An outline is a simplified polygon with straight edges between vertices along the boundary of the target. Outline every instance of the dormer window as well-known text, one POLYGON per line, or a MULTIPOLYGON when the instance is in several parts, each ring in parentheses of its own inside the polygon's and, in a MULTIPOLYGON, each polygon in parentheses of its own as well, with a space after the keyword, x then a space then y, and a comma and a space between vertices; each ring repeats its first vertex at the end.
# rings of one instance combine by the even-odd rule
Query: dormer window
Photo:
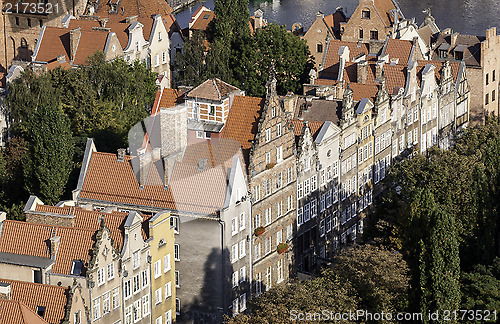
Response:
POLYGON ((368 10, 363 10, 362 13, 362 19, 370 19, 370 11, 368 10))
POLYGON ((323 44, 319 43, 321 44, 317 44, 317 51, 318 53, 322 53, 323 51, 323 44))
POLYGON ((447 51, 443 50, 440 50, 439 53, 439 57, 442 58, 446 58, 447 56, 447 51))
POLYGON ((380 39, 378 37, 378 31, 376 30, 372 31, 370 31, 370 39, 372 40, 376 40, 380 39))
POLYGON ((210 17, 210 15, 209 14, 205 14, 203 18, 204 20, 208 20, 210 17))
POLYGON ((463 58, 463 52, 457 51, 454 52, 455 56, 455 60, 461 61, 463 58))
POLYGON ((38 316, 41 316, 39 317, 44 318, 45 313, 46 309, 46 307, 44 306, 37 306, 36 311, 38 316))

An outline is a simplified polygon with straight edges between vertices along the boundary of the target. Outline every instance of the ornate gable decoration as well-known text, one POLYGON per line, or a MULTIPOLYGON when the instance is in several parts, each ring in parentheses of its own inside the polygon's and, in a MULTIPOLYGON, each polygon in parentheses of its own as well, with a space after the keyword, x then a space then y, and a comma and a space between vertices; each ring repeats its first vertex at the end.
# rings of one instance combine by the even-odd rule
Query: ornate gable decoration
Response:
POLYGON ((311 168, 313 165, 315 166, 318 159, 318 154, 317 147, 310 129, 308 121, 303 121, 303 125, 301 133, 298 144, 297 157, 297 172, 302 172, 304 169, 304 158, 310 158, 311 168))
POLYGON ((342 127, 346 127, 354 117, 354 110, 353 95, 353 91, 350 87, 350 83, 348 81, 346 91, 345 89, 344 94, 342 102, 342 112, 341 125, 342 127))

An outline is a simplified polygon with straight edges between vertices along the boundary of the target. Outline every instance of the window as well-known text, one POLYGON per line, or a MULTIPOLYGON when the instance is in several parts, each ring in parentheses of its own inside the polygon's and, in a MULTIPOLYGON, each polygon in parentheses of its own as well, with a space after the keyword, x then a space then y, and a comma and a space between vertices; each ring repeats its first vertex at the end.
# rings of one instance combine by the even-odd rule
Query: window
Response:
POLYGON ((276 150, 277 150, 277 163, 281 162, 283 159, 283 146, 278 146, 276 150))
POLYGON ((298 207, 297 216, 297 224, 300 225, 303 223, 303 211, 301 206, 299 209, 298 207))
POLYGON ((368 10, 362 10, 362 19, 370 19, 370 11, 368 10))
POLYGON ((233 219, 232 217, 231 224, 231 228, 232 232, 231 230, 233 236, 237 234, 238 232, 238 217, 234 217, 233 219))
POLYGON ((244 257, 246 254, 246 242, 247 241, 243 240, 239 242, 239 257, 240 259, 244 257))
POLYGON ((241 231, 245 229, 245 213, 243 212, 244 213, 240 213, 240 221, 239 219, 240 227, 239 226, 240 231, 241 231))
POLYGON ((326 194, 324 193, 325 194, 321 194, 320 199, 320 212, 323 212, 325 209, 326 208, 325 201, 326 194))
POLYGON ((271 141, 271 129, 269 128, 265 130, 265 142, 267 143, 271 141))
POLYGON ((28 27, 31 27, 31 19, 29 18, 28 17, 27 22, 28 27))
POLYGON ((329 233, 331 231, 332 227, 332 216, 330 215, 329 214, 326 218, 326 232, 329 233))
POLYGON ((255 290, 256 288, 256 295, 260 295, 262 292, 262 273, 258 272, 260 273, 257 273, 255 280, 256 285, 255 290))
POLYGON ((169 299, 167 298, 171 297, 171 284, 170 280, 167 284, 166 283, 164 287, 165 289, 165 299, 169 299))
POLYGON ((128 280, 124 282, 124 296, 125 300, 129 299, 130 298, 132 294, 131 291, 131 280, 128 280))
POLYGON ((259 260, 261 256, 261 244, 259 243, 256 245, 255 246, 254 255, 255 261, 259 260))
POLYGON ((303 184, 301 183, 297 185, 297 198, 300 199, 303 197, 303 184))
POLYGON ((273 105, 271 109, 271 116, 273 119, 276 115, 276 107, 273 105))
POLYGON ((167 52, 162 52, 162 62, 163 64, 167 62, 166 61, 167 52))
POLYGON ((98 268, 97 275, 97 285, 100 286, 105 283, 105 268, 103 267, 99 269, 98 268))
POLYGON ((310 220, 310 204, 306 204, 304 207, 304 222, 306 222, 310 220))
POLYGON ((133 294, 135 294, 139 292, 140 290, 140 275, 138 274, 134 276, 133 277, 133 294))
POLYGON ((240 268, 240 273, 239 278, 240 276, 240 282, 245 282, 246 280, 246 266, 242 266, 244 267, 240 268))
POLYGON ((238 259, 238 244, 234 244, 232 247, 231 260, 232 263, 236 262, 238 259))
MULTIPOLYGON (((93 319, 96 320, 101 317, 100 312, 100 297, 99 297, 93 300, 93 319)), ((38 313, 38 308, 37 311, 38 313)))
POLYGON ((463 58, 463 52, 459 51, 456 51, 454 52, 455 56, 455 60, 457 60, 461 61, 463 58))
POLYGON ((141 320, 141 301, 140 299, 136 301, 135 301, 133 305, 133 317, 134 323, 139 322, 137 321, 141 320))
POLYGON ((155 279, 159 277, 160 275, 161 277, 161 260, 157 260, 154 264, 154 273, 155 279))
POLYGON ((265 214, 265 226, 267 226, 271 223, 272 219, 271 212, 272 212, 271 207, 270 207, 266 209, 265 214))
POLYGON ((155 291, 155 305, 157 305, 161 303, 162 301, 162 289, 160 288, 156 290, 155 291))
POLYGON ((255 217, 255 228, 257 228, 261 226, 261 218, 260 214, 257 214, 255 217))
POLYGON ((324 169, 320 171, 320 185, 322 186, 326 184, 326 178, 325 171, 324 169))
POLYGON ((491 98, 492 96, 492 102, 495 101, 496 97, 495 96, 496 92, 495 94, 495 90, 493 90, 492 93, 491 98))
POLYGON ((490 84, 489 83, 489 75, 487 72, 486 77, 486 85, 490 84))
POLYGON ((317 190, 317 175, 313 175, 311 178, 311 192, 315 192, 313 191, 317 190))
POLYGON ((277 137, 280 137, 282 134, 282 124, 280 123, 279 122, 276 126, 277 137))
POLYGON ((336 178, 338 177, 338 160, 334 162, 332 166, 332 169, 333 177, 336 178))
POLYGON ((180 249, 179 244, 174 244, 174 260, 177 261, 181 261, 181 258, 179 250, 180 249))
POLYGON ((362 39, 363 39, 364 35, 363 33, 363 29, 360 28, 359 31, 359 37, 357 38, 362 39))
POLYGON ((125 308, 125 324, 131 324, 132 322, 132 305, 131 305, 125 308))
POLYGON ((176 298, 176 314, 179 315, 181 314, 181 303, 179 298, 176 298))
POLYGON ((113 289, 112 300, 112 308, 115 309, 119 307, 120 303, 119 291, 119 287, 117 287, 113 289))
POLYGON ((243 294, 239 297, 240 301, 240 312, 242 312, 246 310, 246 293, 243 294))
POLYGON ((207 131, 206 131, 204 135, 205 135, 205 139, 210 139, 211 137, 211 132, 207 131))
POLYGON ((325 220, 321 220, 320 223, 320 237, 323 237, 325 234, 325 220))
POLYGON ((103 315, 104 315, 110 312, 110 291, 104 293, 102 297, 103 299, 103 315))
POLYGON ((291 240, 293 235, 293 225, 291 224, 290 223, 287 227, 287 240, 291 240))
POLYGON ((158 32, 158 40, 161 41, 162 40, 162 36, 161 32, 158 32))
POLYGON ((20 26, 19 25, 19 17, 15 17, 15 21, 16 25, 20 26))
POLYGON ((239 282, 238 277, 239 273, 240 272, 237 271, 233 272, 232 277, 232 287, 234 288, 238 287, 239 282))
POLYGON ((306 179, 304 182, 304 194, 307 195, 310 193, 310 179, 306 179))
POLYGON ((107 279, 108 281, 114 278, 114 263, 111 263, 107 265, 107 279))
POLYGON ((291 195, 287 197, 287 211, 291 211, 293 208, 293 196, 291 195))
POLYGON ((163 324, 162 321, 162 316, 160 316, 155 319, 155 324, 163 324))
POLYGON ((149 295, 146 295, 142 297, 143 312, 143 316, 145 317, 150 314, 150 310, 149 295))
POLYGON ((282 230, 278 230, 276 234, 276 243, 277 245, 283 242, 282 235, 282 230))
POLYGON ((176 287, 180 287, 180 276, 179 271, 175 271, 175 283, 176 287))
POLYGON ((311 166, 311 162, 310 157, 306 157, 304 161, 304 171, 306 171, 310 170, 311 166))
POLYGON ((489 102, 489 94, 486 94, 485 97, 485 104, 487 105, 489 102))
POLYGON ((214 116, 215 114, 215 106, 213 105, 210 106, 210 110, 209 114, 210 116, 214 116))
POLYGON ((271 277, 271 271, 272 271, 271 267, 268 267, 266 273, 266 291, 270 290, 272 286, 271 277))
POLYGON ((277 262, 277 283, 279 283, 283 281, 284 280, 283 271, 283 259, 282 259, 277 262))
POLYGON ((271 163, 271 152, 266 152, 265 157, 266 161, 266 165, 271 163))
POLYGON ((315 199, 313 199, 310 204, 311 213, 311 217, 314 218, 317 214, 317 200, 315 199))
POLYGON ((155 66, 159 66, 160 64, 160 59, 159 54, 156 54, 155 57, 155 66))
POLYGON ((233 315, 235 315, 239 313, 239 299, 237 298, 233 300, 232 307, 233 315))
POLYGON ((269 255, 267 254, 271 253, 272 238, 271 237, 267 237, 265 240, 265 255, 269 255))
POLYGON ((200 139, 204 138, 203 137, 203 131, 196 131, 196 137, 200 139))
POLYGON ((323 44, 317 44, 317 51, 318 53, 322 53, 323 51, 323 44))
POLYGON ((80 310, 74 313, 74 319, 73 324, 81 324, 81 312, 80 310))
MULTIPOLYGON (((172 321, 171 310, 170 310, 166 312, 165 315, 165 324, 172 324, 172 321)), ((161 320, 161 317, 160 318, 161 320)))
POLYGON ((283 214, 283 201, 279 201, 276 206, 276 208, 277 218, 281 217, 283 214))
MULTIPOLYGON (((170 254, 166 254, 163 259, 164 263, 164 273, 165 273, 171 270, 171 265, 170 254)), ((175 244, 174 246, 174 254, 175 252, 175 244)))
POLYGON ((254 186, 254 201, 256 201, 260 200, 260 185, 256 185, 258 186, 254 186))
POLYGON ((179 218, 177 217, 172 216, 171 218, 170 216, 170 227, 174 229, 174 233, 177 234, 179 233, 179 218))
POLYGON ((293 181, 293 167, 289 167, 287 170, 287 182, 289 183, 293 181))

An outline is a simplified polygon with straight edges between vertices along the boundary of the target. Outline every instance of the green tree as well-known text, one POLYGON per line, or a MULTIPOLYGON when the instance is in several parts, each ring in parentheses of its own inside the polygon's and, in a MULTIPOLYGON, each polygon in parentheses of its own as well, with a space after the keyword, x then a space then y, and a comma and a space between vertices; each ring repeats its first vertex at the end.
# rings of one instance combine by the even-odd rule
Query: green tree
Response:
POLYGON ((56 203, 61 197, 64 192, 72 167, 72 162, 74 147, 69 118, 64 113, 61 108, 53 108, 46 106, 42 106, 32 113, 27 122, 28 130, 26 137, 27 141, 30 143, 29 152, 25 159, 24 168, 25 187, 30 194, 36 195, 46 203, 56 203))
POLYGON ((197 85, 202 83, 206 75, 205 68, 205 45, 206 39, 204 35, 201 31, 194 31, 191 37, 184 42, 182 52, 176 54, 176 58, 174 68, 175 73, 174 82, 177 86, 182 85, 197 85))
POLYGON ((487 310, 491 311, 496 310, 500 310, 500 258, 496 257, 492 264, 488 266, 482 265, 476 265, 472 271, 462 273, 461 278, 462 304, 462 309, 481 310, 487 310))

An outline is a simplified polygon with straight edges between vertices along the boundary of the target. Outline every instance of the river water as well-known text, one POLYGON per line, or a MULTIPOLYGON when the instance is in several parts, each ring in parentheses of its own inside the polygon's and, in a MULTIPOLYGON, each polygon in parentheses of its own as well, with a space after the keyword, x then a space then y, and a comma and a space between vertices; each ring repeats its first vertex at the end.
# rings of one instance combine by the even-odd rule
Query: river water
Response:
MULTIPOLYGON (((500 0, 429 0, 425 1, 409 0, 397 0, 406 18, 415 17, 418 25, 423 21, 424 16, 422 12, 425 8, 430 7, 438 25, 442 30, 448 27, 463 34, 484 35, 487 28, 495 26, 500 27, 500 0)), ((250 13, 259 8, 264 12, 264 18, 271 22, 275 21, 280 24, 285 24, 289 30, 294 22, 299 22, 307 30, 313 22, 318 11, 328 14, 333 13, 338 6, 342 7, 349 17, 358 4, 359 0, 250 0, 250 13)), ((197 1, 175 15, 182 29, 186 27, 193 12, 201 5, 214 9, 214 0, 197 1)))

